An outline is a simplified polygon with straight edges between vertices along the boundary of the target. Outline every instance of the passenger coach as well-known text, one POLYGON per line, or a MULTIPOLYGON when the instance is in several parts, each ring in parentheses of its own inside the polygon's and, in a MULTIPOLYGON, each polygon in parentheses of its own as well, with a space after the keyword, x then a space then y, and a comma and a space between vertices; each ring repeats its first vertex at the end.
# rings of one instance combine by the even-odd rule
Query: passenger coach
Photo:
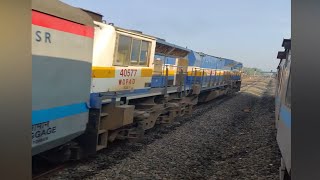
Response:
POLYGON ((291 178, 291 72, 290 74, 291 66, 291 39, 284 39, 282 45, 285 50, 281 52, 278 52, 277 58, 281 60, 278 66, 277 79, 277 83, 276 96, 275 100, 276 104, 275 110, 277 133, 277 140, 280 150, 282 158, 281 159, 280 175, 280 179, 286 180, 291 178))
POLYGON ((85 132, 88 121, 89 110, 87 105, 89 104, 90 93, 92 57, 94 32, 93 23, 90 17, 80 9, 69 6, 59 1, 49 0, 45 2, 40 0, 33 0, 32 3, 32 154, 34 155, 67 144, 72 140, 85 132))

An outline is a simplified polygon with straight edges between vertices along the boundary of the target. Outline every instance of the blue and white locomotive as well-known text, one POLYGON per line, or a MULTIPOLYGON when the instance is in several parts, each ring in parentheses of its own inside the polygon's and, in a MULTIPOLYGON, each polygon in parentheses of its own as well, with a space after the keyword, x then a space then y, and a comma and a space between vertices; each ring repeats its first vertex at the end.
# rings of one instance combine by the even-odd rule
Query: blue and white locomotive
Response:
POLYGON ((33 60, 33 68, 32 151, 33 155, 42 155, 49 159, 63 161, 71 158, 76 159, 84 155, 89 155, 107 147, 108 142, 112 142, 116 139, 133 139, 141 137, 145 131, 152 128, 157 124, 170 123, 177 117, 192 112, 192 107, 198 103, 208 101, 222 95, 233 93, 240 90, 242 63, 225 58, 217 57, 194 51, 169 43, 162 39, 139 32, 118 27, 104 22, 101 15, 84 9, 75 8, 56 0, 43 1, 39 0, 33 0, 32 20, 33 36, 32 48, 33 60))

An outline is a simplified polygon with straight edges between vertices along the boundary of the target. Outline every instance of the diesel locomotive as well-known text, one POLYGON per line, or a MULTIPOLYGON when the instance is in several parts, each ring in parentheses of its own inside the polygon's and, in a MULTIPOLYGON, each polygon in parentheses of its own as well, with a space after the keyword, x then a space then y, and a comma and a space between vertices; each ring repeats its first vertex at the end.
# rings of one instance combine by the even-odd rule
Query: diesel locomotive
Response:
POLYGON ((118 139, 136 139, 142 137, 144 132, 152 128, 157 124, 171 123, 175 118, 192 112, 192 108, 198 103, 209 101, 221 95, 232 94, 240 90, 242 63, 234 60, 218 57, 195 51, 170 43, 163 39, 134 30, 125 29, 105 22, 102 15, 83 9, 70 6, 57 0, 32 0, 32 7, 32 148, 32 155, 44 157, 51 161, 64 161, 72 159, 78 159, 93 154, 102 149, 107 148, 108 143, 118 139))

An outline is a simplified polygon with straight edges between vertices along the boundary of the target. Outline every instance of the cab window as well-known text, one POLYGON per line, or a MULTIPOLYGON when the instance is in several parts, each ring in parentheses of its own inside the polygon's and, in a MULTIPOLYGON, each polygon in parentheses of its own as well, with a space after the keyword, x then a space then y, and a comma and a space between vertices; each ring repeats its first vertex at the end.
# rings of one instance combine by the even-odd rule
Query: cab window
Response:
POLYGON ((127 36, 119 35, 118 41, 118 45, 116 59, 114 65, 129 65, 129 61, 128 61, 130 56, 131 44, 132 38, 127 36))
POLYGON ((141 40, 133 39, 132 45, 131 58, 131 64, 137 64, 139 60, 140 48, 141 44, 141 40))
POLYGON ((118 35, 118 42, 116 56, 114 63, 114 65, 125 66, 130 66, 128 65, 135 66, 146 66, 148 65, 150 46, 150 42, 134 38, 119 34, 118 35))
POLYGON ((149 50, 150 42, 144 41, 142 41, 141 47, 141 51, 139 64, 142 65, 147 65, 147 63, 149 55, 149 50))

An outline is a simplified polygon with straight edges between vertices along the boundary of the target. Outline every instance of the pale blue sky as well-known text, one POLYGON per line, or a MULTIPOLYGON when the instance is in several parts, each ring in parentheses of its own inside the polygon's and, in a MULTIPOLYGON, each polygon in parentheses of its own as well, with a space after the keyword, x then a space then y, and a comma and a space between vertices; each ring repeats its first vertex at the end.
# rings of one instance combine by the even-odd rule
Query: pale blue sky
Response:
POLYGON ((256 67, 268 71, 275 70, 279 61, 276 59, 277 51, 282 50, 281 45, 283 38, 291 38, 291 0, 199 0, 195 1, 187 0, 163 0, 159 1, 145 0, 61 0, 64 2, 74 6, 101 13, 107 22, 111 22, 120 27, 131 29, 139 30, 146 34, 152 35, 162 38, 171 43, 186 47, 193 50, 200 51, 211 55, 224 57, 243 62, 245 67, 256 67))

